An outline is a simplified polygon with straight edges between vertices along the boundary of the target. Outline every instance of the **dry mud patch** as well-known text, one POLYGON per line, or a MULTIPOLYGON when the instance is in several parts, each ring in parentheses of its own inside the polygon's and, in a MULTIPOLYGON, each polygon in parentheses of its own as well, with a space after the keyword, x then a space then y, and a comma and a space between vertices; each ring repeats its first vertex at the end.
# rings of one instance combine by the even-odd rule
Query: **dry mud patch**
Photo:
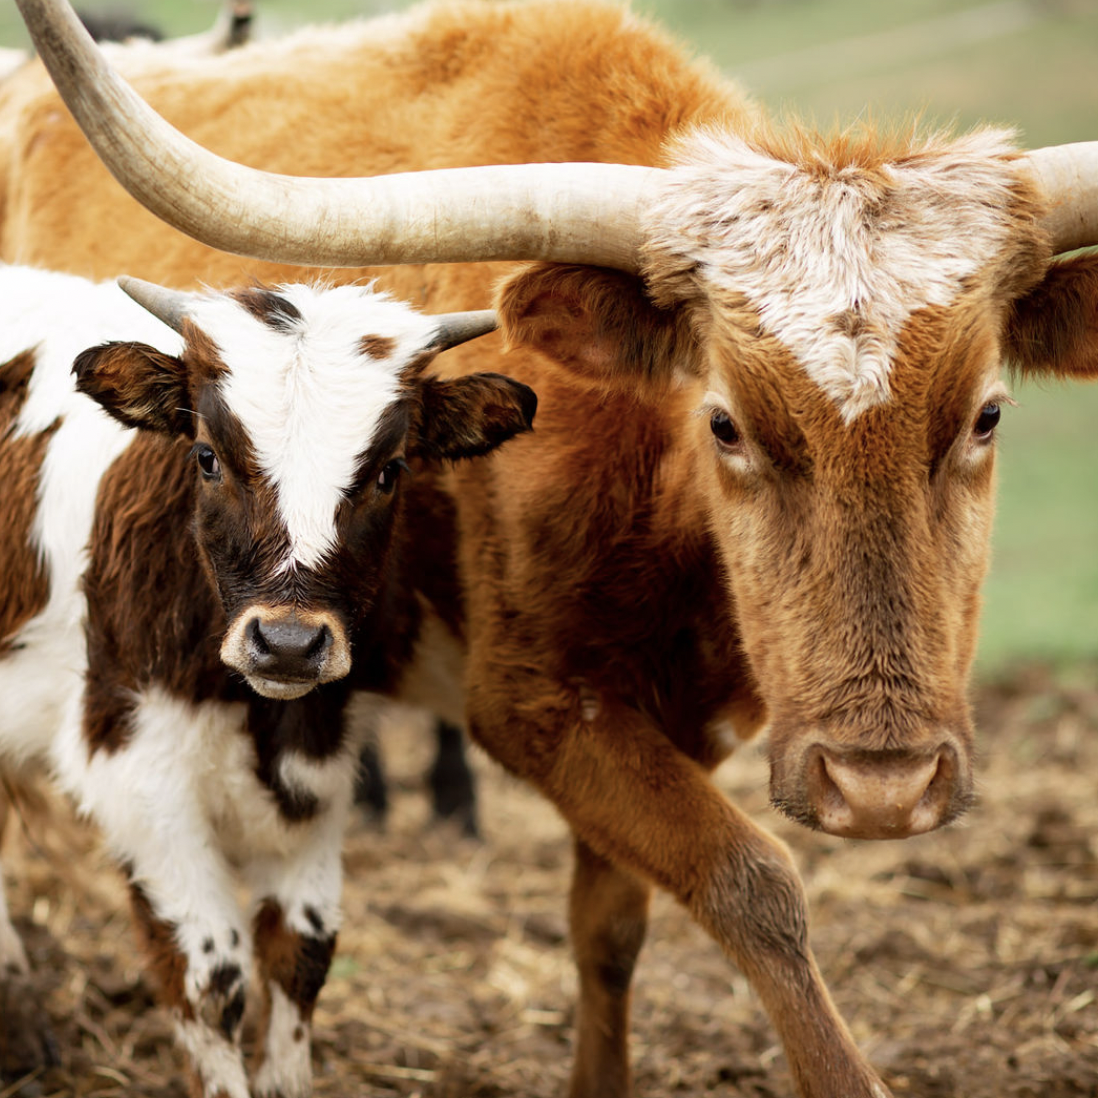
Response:
MULTIPOLYGON (((980 693, 981 750, 979 802, 964 822, 941 832, 898 843, 857 843, 811 834, 779 818, 767 807, 765 763, 756 749, 745 750, 717 774, 728 795, 791 844, 810 898, 814 947, 840 1010, 899 1098, 1098 1098, 1098 667, 1058 679, 1032 668, 980 693)), ((384 834, 360 823, 347 840, 345 930, 316 1018, 316 1094, 454 1098, 557 1098, 566 1089, 574 986, 564 917, 571 856, 568 833, 553 809, 478 755, 484 841, 478 844, 429 827, 422 785, 430 739, 415 727, 394 724, 383 731, 393 789, 393 811, 384 834)), ((9 892, 61 1040, 64 1065, 18 1089, 0 1087, 0 1098, 22 1095, 183 1098, 177 1055, 136 963, 122 889, 85 828, 52 813, 25 812, 25 824, 8 829, 9 892)), ((633 1030, 638 1098, 711 1095, 741 1098, 791 1098, 791 1085, 774 1034, 746 982, 674 903, 661 894, 654 904, 649 937, 637 971, 633 1030)))

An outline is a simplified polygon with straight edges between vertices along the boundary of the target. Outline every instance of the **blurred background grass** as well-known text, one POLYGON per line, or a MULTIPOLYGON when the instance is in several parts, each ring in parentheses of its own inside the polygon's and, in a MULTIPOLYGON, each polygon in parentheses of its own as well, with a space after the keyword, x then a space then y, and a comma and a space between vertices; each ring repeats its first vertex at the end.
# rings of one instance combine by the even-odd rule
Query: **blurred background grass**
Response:
MULTIPOLYGON (((930 120, 966 126, 985 121, 1017 127, 1026 147, 1098 138, 1098 0, 893 0, 635 0, 633 8, 657 18, 773 108, 810 116, 825 128, 863 115, 881 121, 917 111, 930 120)), ((1064 668, 1098 658, 1098 386, 1051 385, 1018 387, 1019 407, 1006 410, 1001 431, 1000 504, 982 630, 980 669, 984 675, 1002 675, 1016 662, 1041 658, 1064 668)), ((274 34, 299 23, 373 14, 409 6, 384 0, 256 0, 259 34, 274 34)), ((214 21, 219 0, 82 0, 85 11, 129 11, 175 35, 203 29, 214 21)), ((14 4, 6 0, 0 7, 0 45, 26 43, 14 4)))

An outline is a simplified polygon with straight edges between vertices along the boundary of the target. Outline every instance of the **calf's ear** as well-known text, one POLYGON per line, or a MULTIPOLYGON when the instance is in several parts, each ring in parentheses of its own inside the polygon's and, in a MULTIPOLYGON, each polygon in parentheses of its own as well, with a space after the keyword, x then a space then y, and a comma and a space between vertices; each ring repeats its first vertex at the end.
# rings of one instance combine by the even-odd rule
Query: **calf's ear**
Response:
POLYGON ((1004 341, 1005 354, 1012 367, 1025 376, 1048 375, 1069 379, 1098 379, 1098 254, 1089 253, 1054 262, 1049 268, 1043 280, 1014 303, 1007 319, 1004 341))
POLYGON ((419 421, 410 436, 410 451, 429 458, 459 459, 485 454, 511 438, 532 429, 538 399, 531 388, 510 378, 492 373, 480 373, 451 379, 424 378, 420 384, 420 408, 419 421))
POLYGON ((90 397, 115 418, 127 426, 170 434, 194 435, 194 418, 191 412, 186 369, 182 361, 145 344, 132 342, 110 342, 85 350, 76 357, 73 367, 77 389, 90 397))
POLYGON ((680 310, 658 308, 650 301, 640 280, 625 273, 603 269, 552 264, 534 264, 503 283, 496 298, 501 327, 509 349, 521 345, 534 348, 570 371, 573 376, 603 386, 610 384, 634 385, 642 380, 665 384, 679 370, 692 370, 696 345, 680 310))

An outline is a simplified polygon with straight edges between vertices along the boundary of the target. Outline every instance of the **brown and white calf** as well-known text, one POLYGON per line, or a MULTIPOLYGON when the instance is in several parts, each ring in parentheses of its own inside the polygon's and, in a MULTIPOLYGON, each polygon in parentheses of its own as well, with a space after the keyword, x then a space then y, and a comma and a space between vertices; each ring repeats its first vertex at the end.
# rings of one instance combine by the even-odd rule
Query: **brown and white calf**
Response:
MULTIPOLYGON (((131 290, 178 334, 111 285, 21 268, 0 268, 0 474, 5 485, 0 542, 0 767, 46 764, 96 824, 130 880, 133 910, 147 965, 190 1058, 197 1094, 237 1097, 310 1093, 308 1022, 328 967, 339 923, 340 849, 371 692, 391 692, 400 673, 413 667, 424 585, 439 582, 431 464, 486 452, 532 424, 533 392, 497 374, 442 381, 424 374, 437 351, 493 327, 491 313, 430 318, 368 288, 295 285, 180 296, 131 282, 131 290), (252 960, 268 1003, 261 1065, 250 1093, 237 1041, 252 960), (251 890, 251 915, 241 909, 233 888, 241 881, 251 890)), ((19 981, 27 960, 0 904, 0 981, 19 981)))

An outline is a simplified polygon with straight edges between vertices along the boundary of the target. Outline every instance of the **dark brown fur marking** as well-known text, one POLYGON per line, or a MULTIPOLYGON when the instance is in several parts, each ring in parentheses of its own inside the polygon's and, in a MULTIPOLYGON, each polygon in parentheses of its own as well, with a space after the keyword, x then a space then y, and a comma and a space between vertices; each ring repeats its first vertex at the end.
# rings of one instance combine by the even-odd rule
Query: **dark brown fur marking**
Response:
POLYGON ((392 338, 376 335, 368 335, 361 338, 359 342, 359 353, 376 360, 388 358, 396 348, 396 342, 392 338))
POLYGON ((139 943, 144 953, 147 970, 156 983, 160 1000, 165 1006, 179 1011, 184 1021, 194 1020, 194 1011, 185 994, 186 959, 176 944, 174 926, 160 919, 156 914, 147 896, 138 884, 130 882, 131 909, 139 943))
POLYGON ((313 936, 302 935, 287 927, 281 905, 274 899, 268 898, 262 902, 255 917, 254 930, 256 957, 264 976, 278 985, 297 1007, 304 1021, 311 1020, 317 997, 324 983, 336 943, 336 934, 313 936))
POLYGON ((257 286, 235 291, 232 295, 250 314, 276 332, 286 333, 292 331, 301 319, 301 313, 292 303, 274 291, 262 286, 257 286))
MULTIPOLYGON (((151 680, 161 683, 171 694, 196 702, 225 695, 225 671, 218 654, 218 644, 225 627, 220 608, 196 552, 191 528, 196 471, 187 455, 190 442, 141 432, 105 475, 100 485, 85 582, 88 605, 88 670, 86 700, 86 733, 91 749, 117 750, 129 736, 124 718, 132 709, 132 700, 151 680)), ((242 683, 236 697, 245 696, 242 683)))

